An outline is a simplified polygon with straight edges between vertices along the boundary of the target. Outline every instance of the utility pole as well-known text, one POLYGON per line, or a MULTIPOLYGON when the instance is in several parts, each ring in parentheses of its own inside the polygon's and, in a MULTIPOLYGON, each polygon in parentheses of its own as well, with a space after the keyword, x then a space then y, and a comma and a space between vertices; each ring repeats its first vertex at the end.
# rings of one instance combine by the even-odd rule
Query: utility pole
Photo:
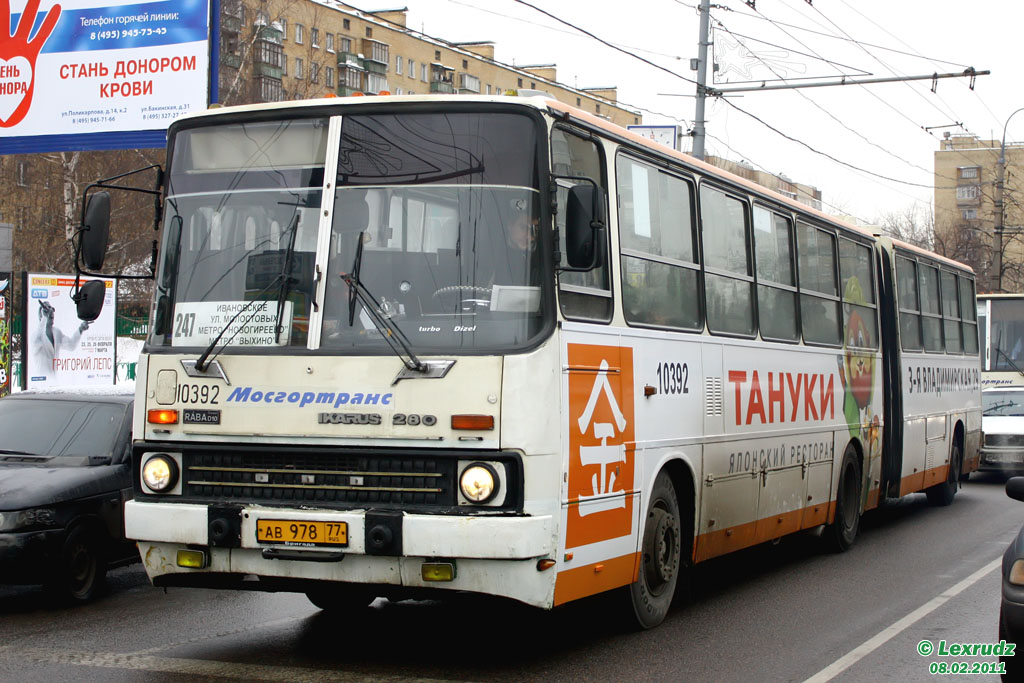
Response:
POLYGON ((989 70, 979 71, 971 67, 962 72, 898 77, 856 79, 844 77, 837 81, 778 85, 769 85, 762 81, 760 85, 725 88, 707 87, 708 59, 708 49, 710 45, 710 0, 700 0, 699 11, 700 18, 699 25, 698 56, 696 60, 691 59, 691 69, 696 68, 697 73, 696 104, 693 128, 691 134, 693 138, 691 155, 703 161, 705 148, 705 101, 708 96, 718 97, 732 93, 849 85, 857 85, 918 80, 932 80, 934 90, 939 79, 962 77, 971 78, 969 88, 973 90, 975 76, 991 74, 989 70))
POLYGON ((989 277, 993 284, 993 292, 998 293, 1002 291, 1001 283, 1002 267, 1002 239, 1004 223, 1004 203, 1003 199, 1006 161, 1005 155, 1006 141, 1006 131, 1010 120, 1016 114, 1024 110, 1023 107, 1010 114, 1005 123, 1001 140, 1000 153, 997 163, 993 206, 994 214, 992 271, 989 277))
POLYGON ((705 101, 707 94, 708 49, 710 44, 709 35, 710 11, 710 0, 700 0, 700 29, 698 47, 696 107, 692 134, 693 138, 692 155, 699 159, 704 160, 705 136, 705 101))

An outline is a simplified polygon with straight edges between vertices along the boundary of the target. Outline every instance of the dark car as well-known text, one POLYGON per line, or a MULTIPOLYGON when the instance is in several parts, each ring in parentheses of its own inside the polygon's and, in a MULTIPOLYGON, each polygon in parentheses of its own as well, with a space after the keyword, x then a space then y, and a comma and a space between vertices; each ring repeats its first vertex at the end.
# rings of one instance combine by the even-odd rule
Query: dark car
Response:
MULTIPOLYGON (((999 621, 999 638, 1009 643, 1024 645, 1024 526, 1004 553, 1002 564, 1002 585, 999 621)), ((1000 661, 1006 665, 1006 680, 1019 680, 1024 674, 1024 653, 1018 653, 1011 657, 1000 657, 1000 661)), ((1024 502, 1024 476, 1016 476, 1006 481, 1006 492, 1009 497, 1024 502)))
POLYGON ((132 492, 130 453, 133 396, 125 393, 76 393, 62 392, 17 393, 0 400, 0 582, 11 584, 41 584, 73 602, 89 601, 102 589, 108 568, 138 561, 137 549, 124 538, 123 505, 132 492))

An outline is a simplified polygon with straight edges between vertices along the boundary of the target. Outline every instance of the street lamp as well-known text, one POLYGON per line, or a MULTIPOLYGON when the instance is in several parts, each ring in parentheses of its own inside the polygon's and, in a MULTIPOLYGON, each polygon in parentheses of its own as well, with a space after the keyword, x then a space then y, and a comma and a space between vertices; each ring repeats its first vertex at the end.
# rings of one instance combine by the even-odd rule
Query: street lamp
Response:
POLYGON ((1010 114, 1004 125, 1000 150, 1000 154, 997 164, 997 174, 994 197, 994 208, 995 216, 993 234, 993 252, 992 265, 994 274, 995 292, 1001 292, 1002 249, 1003 217, 1003 198, 1005 167, 1006 130, 1010 121, 1016 114, 1022 112, 1024 108, 1020 108, 1010 114))

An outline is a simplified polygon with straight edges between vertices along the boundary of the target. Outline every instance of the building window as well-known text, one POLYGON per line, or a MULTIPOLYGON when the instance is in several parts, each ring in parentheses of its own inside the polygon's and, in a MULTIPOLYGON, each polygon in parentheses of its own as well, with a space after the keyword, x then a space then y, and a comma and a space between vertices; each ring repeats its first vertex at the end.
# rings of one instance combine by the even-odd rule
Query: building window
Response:
POLYGON ((518 78, 517 81, 517 87, 522 88, 523 86, 523 80, 522 78, 518 78))
POLYGON ((429 82, 429 68, 427 64, 421 64, 421 80, 424 82, 429 82))
POLYGON ((330 33, 326 33, 326 51, 333 53, 334 51, 334 34, 330 33))
POLYGON ((313 48, 320 48, 319 32, 318 28, 315 27, 311 29, 311 43, 313 48))
POLYGON ((368 72, 366 75, 367 85, 367 92, 376 93, 387 90, 387 82, 385 74, 380 74, 368 72))
POLYGON ((21 187, 28 187, 28 170, 26 162, 20 160, 17 165, 17 185, 21 187))
POLYGON ((978 185, 964 185, 962 186, 958 186, 956 192, 957 200, 973 200, 978 198, 980 194, 980 189, 978 185))
POLYGON ((344 37, 339 37, 339 47, 341 52, 346 53, 351 53, 351 39, 344 37))
POLYGON ((295 58, 295 73, 294 77, 297 79, 303 79, 303 62, 302 58, 295 58))
POLYGON ((310 65, 310 81, 313 83, 319 83, 319 77, 320 63, 313 61, 310 65))
POLYGON ((372 28, 368 26, 367 26, 365 30, 365 36, 368 38, 372 38, 372 28))
POLYGON ((441 59, 441 53, 439 50, 434 52, 434 59, 438 61, 442 60, 441 59))
POLYGON ((536 89, 535 82, 530 82, 530 89, 536 89))
POLYGON ((489 84, 487 84, 486 87, 486 93, 487 95, 491 95, 492 93, 492 86, 489 84))
POLYGON ((255 25, 260 26, 266 26, 268 23, 268 19, 266 13, 262 11, 258 11, 256 15, 255 25))
POLYGON ((396 88, 395 93, 397 95, 401 95, 403 94, 402 89, 403 88, 396 88))
POLYGON ((283 99, 283 92, 281 82, 279 79, 262 76, 257 77, 258 96, 261 102, 275 102, 283 99))
POLYGON ((403 70, 403 59, 401 55, 396 55, 396 74, 402 74, 403 70))
POLYGON ((280 24, 282 32, 282 40, 285 41, 287 40, 288 30, 288 24, 286 18, 281 18, 277 21, 280 24))
POLYGON ((576 100, 576 105, 577 107, 581 106, 581 98, 577 97, 576 100))
POLYGON ((965 220, 977 220, 977 209, 962 209, 962 218, 965 220))
MULTIPOLYGON (((281 62, 282 72, 282 77, 288 75, 288 70, 287 63, 288 65, 288 60, 286 56, 282 56, 281 62)), ((284 96, 282 99, 286 99, 284 96)))
POLYGON ((958 169, 960 179, 977 179, 979 176, 979 167, 962 167, 958 169))
POLYGON ((414 60, 410 59, 409 58, 407 66, 407 77, 415 79, 416 75, 416 64, 414 60))
POLYGON ((299 24, 295 24, 295 44, 302 44, 304 31, 303 25, 299 24))
POLYGON ((462 67, 463 69, 467 69, 468 67, 468 60, 464 59, 462 61, 462 67))
POLYGON ((326 67, 325 80, 325 85, 330 88, 334 88, 334 67, 326 67))
POLYGON ((350 20, 348 19, 343 19, 343 28, 347 30, 350 29, 350 20))

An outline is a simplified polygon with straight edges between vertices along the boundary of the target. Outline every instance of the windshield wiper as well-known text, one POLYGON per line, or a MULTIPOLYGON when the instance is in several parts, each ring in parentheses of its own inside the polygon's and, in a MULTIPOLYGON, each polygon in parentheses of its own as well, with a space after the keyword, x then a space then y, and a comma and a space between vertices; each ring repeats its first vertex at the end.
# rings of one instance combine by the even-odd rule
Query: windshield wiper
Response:
POLYGON ((359 276, 363 251, 363 231, 357 234, 358 243, 351 273, 343 273, 339 275, 349 288, 349 327, 354 324, 356 301, 361 302, 371 321, 389 346, 409 370, 422 373, 429 372, 429 367, 415 355, 408 340, 399 328, 382 315, 378 309, 375 298, 362 283, 359 276))
POLYGON ((294 254, 294 249, 297 232, 299 216, 297 210, 289 227, 290 232, 288 244, 285 255, 284 264, 281 275, 283 276, 280 283, 277 300, 277 308, 275 328, 275 344, 279 343, 282 330, 281 319, 286 297, 289 291, 292 280, 291 274, 291 270, 294 254))
POLYGON ((262 289, 233 315, 197 359, 194 367, 201 372, 205 372, 209 365, 214 359, 252 319, 260 311, 259 307, 239 326, 218 352, 211 357, 211 354, 223 336, 239 316, 255 303, 267 303, 267 300, 262 300, 258 298, 277 285, 284 276, 283 272, 277 276, 262 289))
POLYGON ((1010 367, 1015 370, 1023 376, 1024 376, 1024 371, 1002 350, 1000 346, 997 345, 996 350, 997 354, 1002 356, 1010 367))
POLYGON ((1016 402, 1010 401, 1005 402, 997 403, 987 407, 983 411, 983 415, 991 415, 993 411, 997 411, 1001 410, 1005 408, 1012 407, 1018 405, 1016 402))

